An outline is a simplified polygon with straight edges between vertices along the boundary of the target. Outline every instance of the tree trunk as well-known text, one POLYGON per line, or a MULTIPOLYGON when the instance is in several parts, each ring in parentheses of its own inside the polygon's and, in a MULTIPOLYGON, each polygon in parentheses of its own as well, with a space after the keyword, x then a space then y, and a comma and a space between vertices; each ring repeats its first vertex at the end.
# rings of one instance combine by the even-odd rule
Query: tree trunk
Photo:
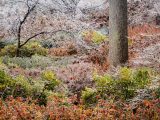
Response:
POLYGON ((128 37, 128 32, 127 27, 128 29, 127 18, 127 0, 109 0, 110 7, 109 8, 109 27, 110 31, 109 36, 110 41, 109 53, 109 59, 110 65, 111 65, 115 66, 120 65, 127 62, 128 58, 128 40, 127 35, 128 37))
POLYGON ((20 37, 20 32, 18 32, 18 38, 16 39, 18 39, 16 51, 16 57, 20 57, 20 50, 21 44, 20 39, 21 35, 20 37))
POLYGON ((20 57, 20 48, 17 47, 16 53, 16 57, 20 57))

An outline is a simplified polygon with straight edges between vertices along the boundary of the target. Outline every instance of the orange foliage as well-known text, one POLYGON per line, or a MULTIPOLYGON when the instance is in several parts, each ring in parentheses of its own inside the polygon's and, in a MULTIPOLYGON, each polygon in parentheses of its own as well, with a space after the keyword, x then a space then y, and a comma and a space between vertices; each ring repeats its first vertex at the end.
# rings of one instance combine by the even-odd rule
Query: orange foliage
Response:
POLYGON ((52 48, 49 50, 49 54, 53 56, 63 56, 68 55, 67 49, 65 48, 52 48))
POLYGON ((129 105, 125 103, 120 102, 114 103, 110 103, 103 100, 99 100, 98 104, 95 106, 87 108, 83 104, 75 105, 74 104, 69 101, 71 101, 70 99, 64 100, 63 98, 53 97, 52 97, 51 101, 48 102, 47 106, 38 106, 33 100, 32 102, 30 98, 25 100, 21 98, 13 99, 11 96, 8 100, 4 101, 0 100, 0 119, 3 120, 9 119, 18 120, 43 120, 47 119, 54 120, 85 120, 90 119, 99 120, 103 120, 107 119, 112 120, 118 119, 119 120, 159 120, 160 118, 160 111, 159 113, 160 108, 158 105, 160 101, 160 99, 150 101, 146 101, 139 104, 138 104, 136 108, 132 109, 133 108, 129 105))
POLYGON ((52 56, 61 56, 70 55, 77 54, 77 50, 74 45, 70 45, 66 47, 52 48, 49 50, 49 54, 52 56))
POLYGON ((145 24, 144 25, 140 25, 132 26, 131 25, 128 29, 129 38, 130 36, 131 38, 135 36, 141 36, 143 34, 154 35, 159 34, 160 36, 160 28, 153 25, 145 24))

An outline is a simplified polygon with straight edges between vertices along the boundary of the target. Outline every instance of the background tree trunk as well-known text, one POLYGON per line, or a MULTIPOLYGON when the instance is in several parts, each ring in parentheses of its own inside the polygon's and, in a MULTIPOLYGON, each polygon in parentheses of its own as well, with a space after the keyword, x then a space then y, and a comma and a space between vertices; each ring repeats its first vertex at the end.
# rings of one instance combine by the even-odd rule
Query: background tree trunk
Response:
POLYGON ((110 7, 109 8, 109 27, 110 31, 109 36, 110 41, 109 54, 109 59, 110 65, 111 65, 115 66, 120 65, 126 62, 127 62, 128 58, 128 40, 127 35, 128 37, 128 33, 127 26, 128 28, 127 19, 127 0, 109 0, 110 7))

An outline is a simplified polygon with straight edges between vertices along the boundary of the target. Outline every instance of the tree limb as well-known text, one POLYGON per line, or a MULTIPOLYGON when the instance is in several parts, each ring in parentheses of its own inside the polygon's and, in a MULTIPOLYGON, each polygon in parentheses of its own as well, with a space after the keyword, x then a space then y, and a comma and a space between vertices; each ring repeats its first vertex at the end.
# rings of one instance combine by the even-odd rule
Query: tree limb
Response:
POLYGON ((27 39, 24 43, 20 45, 20 47, 24 46, 28 41, 40 35, 50 33, 48 32, 42 32, 38 33, 34 35, 27 39))
MULTIPOLYGON (((43 34, 47 34, 51 33, 54 34, 61 31, 71 34, 72 33, 66 30, 55 30, 57 31, 48 32, 44 32, 44 31, 36 34, 28 38, 24 43, 20 45, 20 47, 24 46, 27 42, 36 37, 43 34)), ((73 37, 73 36, 72 35, 72 37, 73 37)))

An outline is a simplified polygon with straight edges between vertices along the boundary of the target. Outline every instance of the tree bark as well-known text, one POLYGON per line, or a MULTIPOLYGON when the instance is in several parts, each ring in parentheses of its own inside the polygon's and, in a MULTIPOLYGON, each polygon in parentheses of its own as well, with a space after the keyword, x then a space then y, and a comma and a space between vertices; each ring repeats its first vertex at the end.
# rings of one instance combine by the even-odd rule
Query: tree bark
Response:
POLYGON ((127 15, 127 0, 109 0, 110 7, 109 8, 109 27, 110 31, 109 36, 110 43, 109 52, 109 59, 110 65, 111 65, 115 66, 120 65, 127 62, 128 58, 128 40, 127 35, 128 37, 128 32, 127 27, 128 29, 128 25, 127 20, 128 22, 127 15))
POLYGON ((21 38, 21 27, 22 25, 20 21, 20 25, 18 29, 17 38, 17 44, 16 57, 19 57, 20 55, 20 50, 21 40, 20 42, 21 38))

